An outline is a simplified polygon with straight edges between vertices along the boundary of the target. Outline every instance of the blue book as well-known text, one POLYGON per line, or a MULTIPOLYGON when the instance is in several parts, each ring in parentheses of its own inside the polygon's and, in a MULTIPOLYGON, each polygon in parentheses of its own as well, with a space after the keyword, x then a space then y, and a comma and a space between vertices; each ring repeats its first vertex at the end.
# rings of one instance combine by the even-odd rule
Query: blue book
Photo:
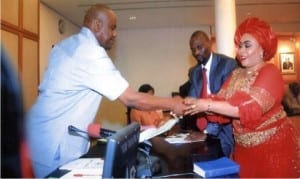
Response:
POLYGON ((240 167, 237 163, 226 157, 222 157, 217 159, 208 161, 194 162, 193 167, 193 171, 199 175, 203 177, 215 177, 224 176, 232 174, 236 174, 239 173, 240 167))

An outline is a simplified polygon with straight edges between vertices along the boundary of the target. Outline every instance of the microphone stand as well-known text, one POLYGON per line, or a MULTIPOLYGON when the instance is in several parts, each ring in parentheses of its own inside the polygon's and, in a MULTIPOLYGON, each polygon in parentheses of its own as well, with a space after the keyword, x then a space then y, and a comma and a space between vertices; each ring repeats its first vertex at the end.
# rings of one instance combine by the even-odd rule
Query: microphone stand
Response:
POLYGON ((89 140, 89 139, 88 135, 89 136, 87 132, 79 129, 71 125, 69 125, 68 128, 68 133, 71 135, 82 137, 88 140, 89 140), (84 134, 86 135, 83 135, 84 134))

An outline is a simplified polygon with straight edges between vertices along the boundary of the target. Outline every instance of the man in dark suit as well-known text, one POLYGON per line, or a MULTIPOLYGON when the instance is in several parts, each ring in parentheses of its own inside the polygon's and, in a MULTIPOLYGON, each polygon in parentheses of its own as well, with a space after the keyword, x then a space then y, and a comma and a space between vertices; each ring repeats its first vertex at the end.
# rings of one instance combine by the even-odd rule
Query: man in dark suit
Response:
MULTIPOLYGON (((201 31, 196 31, 191 35, 190 42, 190 47, 192 54, 198 62, 194 67, 192 67, 189 73, 189 79, 190 87, 189 91, 188 96, 197 97, 203 97, 203 88, 206 92, 206 96, 218 93, 222 85, 230 74, 233 69, 237 66, 236 60, 230 57, 212 52, 211 47, 211 41, 205 32, 201 31), (203 78, 202 73, 204 67, 206 71, 206 76, 207 86, 203 86, 203 78)), ((196 126, 200 131, 204 131, 211 135, 218 137, 220 139, 222 148, 225 155, 229 156, 233 151, 234 139, 233 141, 232 127, 231 123, 219 125, 220 124, 208 122, 205 118, 206 114, 200 114, 203 116, 195 116, 196 120, 196 126)))

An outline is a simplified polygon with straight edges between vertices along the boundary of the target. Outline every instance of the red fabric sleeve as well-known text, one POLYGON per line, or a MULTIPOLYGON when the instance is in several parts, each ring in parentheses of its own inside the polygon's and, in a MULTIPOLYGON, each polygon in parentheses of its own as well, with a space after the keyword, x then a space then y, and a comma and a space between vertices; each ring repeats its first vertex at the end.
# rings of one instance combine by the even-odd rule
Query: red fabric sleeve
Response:
MULTIPOLYGON (((206 117, 208 121, 212 122, 216 122, 220 124, 224 124, 232 122, 231 121, 231 119, 227 117, 221 115, 215 114, 213 115, 207 115, 206 117)), ((221 90, 224 89, 226 89, 231 79, 232 75, 233 74, 230 74, 227 79, 223 84, 221 90)), ((209 97, 210 98, 214 101, 222 100, 226 100, 225 99, 219 96, 211 94, 209 97)))
MULTIPOLYGON (((262 123, 264 119, 263 114, 271 110, 273 106, 277 103, 281 103, 282 98, 284 93, 284 83, 281 75, 279 71, 273 64, 268 64, 262 68, 248 92, 241 91, 237 91, 227 100, 230 104, 239 108, 240 123, 246 128, 254 129, 262 123)), ((214 115, 212 116, 208 116, 208 120, 213 122, 224 123, 230 121, 230 118, 225 117, 218 115, 214 115)), ((226 90, 229 80, 223 85, 222 89, 226 90)), ((217 97, 212 97, 213 100, 224 100, 217 97)))
POLYGON ((233 96, 227 100, 231 105, 240 107, 239 108, 240 122, 245 128, 254 129, 260 125, 265 120, 262 116, 270 110, 276 103, 280 103, 284 92, 283 81, 279 71, 273 64, 269 64, 264 67, 261 70, 255 81, 251 87, 248 93, 240 91, 235 92, 233 96))
MULTIPOLYGON (((226 124, 231 122, 230 118, 220 115, 214 114, 216 115, 207 115, 206 117, 208 121, 212 122, 216 122, 220 124, 226 124)), ((210 98, 214 101, 219 101, 224 100, 224 99, 214 95, 211 95, 210 98)))
POLYGON ((277 103, 281 103, 284 93, 284 82, 280 72, 277 68, 277 67, 272 64, 268 64, 261 70, 259 75, 253 85, 253 87, 259 87, 264 89, 270 93, 277 103))
POLYGON ((247 128, 254 129, 262 122, 260 120, 262 115, 262 111, 259 105, 252 99, 250 95, 244 92, 240 91, 238 91, 229 99, 228 100, 229 103, 234 106, 238 106, 239 110, 240 121, 241 125, 242 125, 247 128))

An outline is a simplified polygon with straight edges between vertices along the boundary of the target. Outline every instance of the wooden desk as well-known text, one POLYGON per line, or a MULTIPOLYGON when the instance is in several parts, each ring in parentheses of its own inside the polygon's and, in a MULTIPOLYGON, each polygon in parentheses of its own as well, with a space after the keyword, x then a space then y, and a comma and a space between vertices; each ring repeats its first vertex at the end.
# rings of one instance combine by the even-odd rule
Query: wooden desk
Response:
MULTIPOLYGON (((222 151, 219 139, 213 138, 208 136, 205 142, 198 142, 182 144, 171 144, 165 141, 163 137, 156 137, 150 140, 153 146, 152 151, 153 155, 158 156, 162 162, 162 172, 157 175, 159 176, 188 173, 193 173, 193 161, 203 161, 215 159, 220 157, 224 155, 222 151)), ((183 177, 187 177, 186 175, 183 177)))
MULTIPOLYGON (((170 175, 170 177, 175 177, 171 175, 178 174, 189 173, 193 173, 193 160, 202 161, 209 160, 219 158, 223 155, 219 139, 213 138, 209 136, 204 142, 199 142, 184 144, 171 144, 165 141, 163 137, 155 137, 150 140, 152 144, 152 151, 151 151, 153 155, 159 157, 162 165, 161 172, 154 175, 154 177, 158 177, 163 176, 170 175)), ((106 144, 100 142, 90 148, 89 152, 82 157, 104 157, 105 155, 106 144)), ((58 169, 48 176, 50 177, 60 177, 68 171, 62 171, 58 169)), ((185 175, 179 175, 184 178, 191 177, 195 177, 195 174, 189 174, 185 175)))

